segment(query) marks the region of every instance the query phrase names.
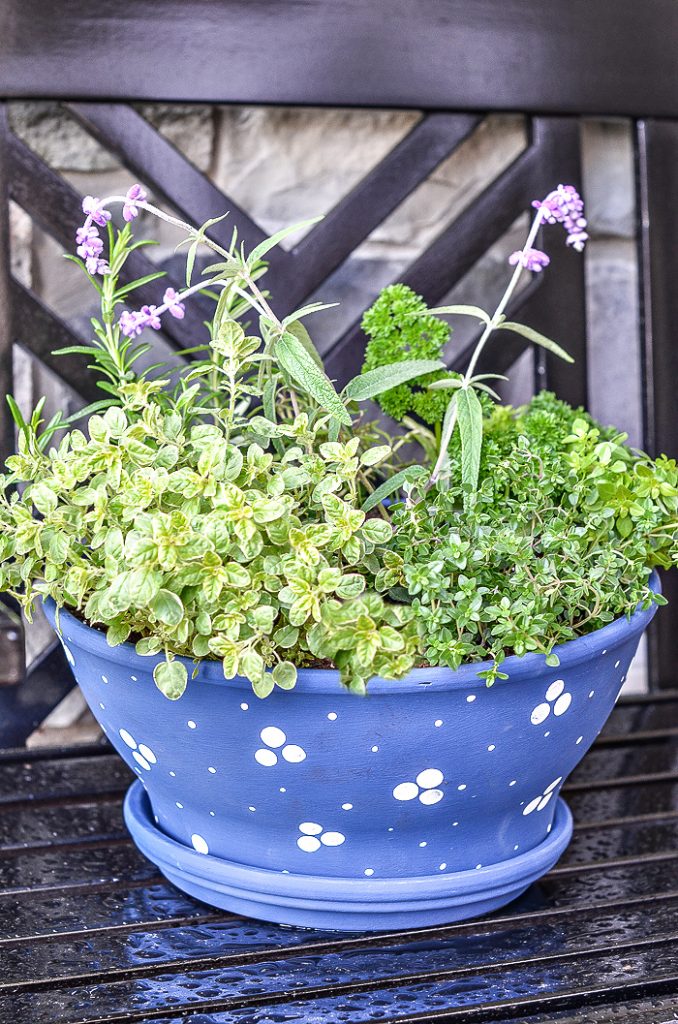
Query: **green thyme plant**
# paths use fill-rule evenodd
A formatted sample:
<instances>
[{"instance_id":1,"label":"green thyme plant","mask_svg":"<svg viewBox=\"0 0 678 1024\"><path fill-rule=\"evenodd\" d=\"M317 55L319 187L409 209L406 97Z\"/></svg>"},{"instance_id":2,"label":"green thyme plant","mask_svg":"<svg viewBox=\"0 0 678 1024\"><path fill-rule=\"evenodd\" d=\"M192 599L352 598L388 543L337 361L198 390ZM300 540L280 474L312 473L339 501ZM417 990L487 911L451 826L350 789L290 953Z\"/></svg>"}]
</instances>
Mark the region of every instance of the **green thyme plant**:
<instances>
[{"instance_id":1,"label":"green thyme plant","mask_svg":"<svg viewBox=\"0 0 678 1024\"><path fill-rule=\"evenodd\" d=\"M574 410L545 391L519 410L499 406L485 418L478 485L473 504L465 509L459 432L452 439L447 490L432 490L411 506L401 504L393 511L394 541L377 576L378 590L406 592L421 628L425 658L429 663L456 668L463 663L491 660L491 667L481 672L489 682L504 677L500 665L509 654L543 653L549 664L559 664L552 648L655 601L664 603L648 586L649 570L656 566L668 567L678 562L678 465L665 457L654 462L624 445L625 436L599 427L582 409Z\"/></svg>"}]
</instances>

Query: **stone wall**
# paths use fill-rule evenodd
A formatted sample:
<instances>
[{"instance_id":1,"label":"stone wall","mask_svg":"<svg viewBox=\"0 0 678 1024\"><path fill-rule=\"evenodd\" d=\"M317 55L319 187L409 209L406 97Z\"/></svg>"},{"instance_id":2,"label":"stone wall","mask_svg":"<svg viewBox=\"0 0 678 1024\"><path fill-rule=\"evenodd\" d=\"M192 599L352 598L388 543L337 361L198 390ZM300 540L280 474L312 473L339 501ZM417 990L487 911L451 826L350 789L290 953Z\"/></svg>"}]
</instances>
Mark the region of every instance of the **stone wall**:
<instances>
[{"instance_id":1,"label":"stone wall","mask_svg":"<svg viewBox=\"0 0 678 1024\"><path fill-rule=\"evenodd\" d=\"M144 104L138 110L268 232L327 211L412 128L420 115L410 112L230 107ZM634 231L633 165L629 123L622 121L583 122L584 186L592 239L585 256L590 320L591 409L596 415L627 430L634 444L640 442L639 346ZM322 299L342 301L340 307L315 320L316 339L322 349L361 312L382 286L394 278L520 151L525 143L525 127L521 117L502 115L488 118L466 143L431 175L359 248L322 288ZM101 195L127 188L134 177L54 102L23 102L10 104L11 126L29 145L80 192ZM82 328L93 311L92 295L77 269L59 258L59 249L22 211L12 208L12 264L15 273L65 319ZM521 242L523 219L494 247L453 294L488 308L505 287L507 254ZM77 407L71 391L19 351L16 360L16 388L23 404L30 405L36 393L48 392L52 406ZM520 401L532 392L532 359L528 353L514 369L508 397ZM160 240L152 258L160 261L170 258L178 237L166 224L144 224L140 217L139 227Z\"/></svg>"}]
</instances>

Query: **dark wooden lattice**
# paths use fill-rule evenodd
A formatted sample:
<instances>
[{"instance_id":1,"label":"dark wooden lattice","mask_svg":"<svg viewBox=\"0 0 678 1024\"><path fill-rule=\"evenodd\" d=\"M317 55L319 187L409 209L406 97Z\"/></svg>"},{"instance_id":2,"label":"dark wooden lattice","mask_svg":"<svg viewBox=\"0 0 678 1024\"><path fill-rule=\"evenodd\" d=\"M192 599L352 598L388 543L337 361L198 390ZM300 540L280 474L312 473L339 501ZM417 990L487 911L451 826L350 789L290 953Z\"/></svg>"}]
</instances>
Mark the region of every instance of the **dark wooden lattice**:
<instances>
[{"instance_id":1,"label":"dark wooden lattice","mask_svg":"<svg viewBox=\"0 0 678 1024\"><path fill-rule=\"evenodd\" d=\"M671 328L677 318L678 134L673 45L678 29L678 7L669 0L580 0L569 5L523 0L429 0L415 5L401 0L317 0L301 6L287 0L218 3L196 0L150 4L135 0L111 18L80 0L68 0L49 11L36 0L8 0L0 43L0 98L60 98L84 128L187 220L198 224L221 210L231 210L229 220L211 231L216 241L228 242L234 222L247 247L255 245L265 234L252 218L173 147L128 103L149 100L407 108L423 111L419 123L289 252L273 250L267 281L279 313L286 313L314 292L389 215L473 132L487 112L516 109L528 115L527 147L406 269L401 278L432 303L439 302L529 206L530 200L560 181L580 182L580 114L618 114L634 119L637 168L646 447L678 456L678 420L674 395L678 358ZM97 392L81 360L52 356L53 349L78 340L70 327L8 273L8 199L14 200L48 234L68 250L81 217L78 193L9 129L5 108L0 104L0 308L0 384L11 391L11 345L23 346L90 400ZM538 361L538 380L575 404L588 398L584 262L571 252L553 247L553 272L536 278L515 301L513 311L536 328L565 340L576 361L574 368L549 358ZM660 616L652 645L651 678L655 687L670 677L678 654L675 612ZM360 369L364 341L357 321L338 338L326 356L329 373L341 383ZM196 297L183 321L166 319L166 340L177 349L194 342L207 310ZM492 369L506 370L524 350L525 341L517 337L492 353ZM127 264L135 278L155 269L141 250ZM5 451L11 443L11 428L3 407L1 428ZM678 608L676 574L667 577L666 588ZM140 302L152 302L156 296L153 284L140 291ZM469 355L467 349L454 353L452 365L460 369Z\"/></svg>"}]
</instances>

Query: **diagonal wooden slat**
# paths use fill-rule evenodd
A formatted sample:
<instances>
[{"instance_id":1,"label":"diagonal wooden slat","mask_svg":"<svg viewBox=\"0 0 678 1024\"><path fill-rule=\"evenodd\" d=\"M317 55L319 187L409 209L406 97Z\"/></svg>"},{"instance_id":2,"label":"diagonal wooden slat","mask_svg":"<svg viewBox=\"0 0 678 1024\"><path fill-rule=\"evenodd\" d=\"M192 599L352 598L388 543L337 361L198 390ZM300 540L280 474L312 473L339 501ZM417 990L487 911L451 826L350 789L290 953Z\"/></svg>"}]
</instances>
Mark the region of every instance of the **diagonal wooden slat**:
<instances>
[{"instance_id":1,"label":"diagonal wooden slat","mask_svg":"<svg viewBox=\"0 0 678 1024\"><path fill-rule=\"evenodd\" d=\"M427 178L436 167L464 142L483 120L480 116L434 113L426 116L357 184L295 248L282 268L282 289L274 273L272 280L274 299L289 312L311 294L350 254L377 227Z\"/></svg>"},{"instance_id":2,"label":"diagonal wooden slat","mask_svg":"<svg viewBox=\"0 0 678 1024\"><path fill-rule=\"evenodd\" d=\"M546 193L561 180L559 160L569 169L578 161L578 127L575 119L536 119L532 129L530 144L436 239L407 269L400 279L431 303L437 303L473 266L496 240L507 232L519 214L528 208L531 200ZM566 286L555 273L550 276L554 284L549 300L555 302L559 282L562 288L570 287L569 297L573 326L570 331L583 373L561 378L559 389L561 393L567 388L575 404L583 400L579 395L585 378L585 330L583 320L583 263L580 259L578 284ZM334 345L327 359L329 373L342 384L361 369L365 340L357 320ZM522 297L520 305L530 299L529 314L525 318L545 319L545 290L541 287ZM504 354L512 354L509 365L526 347L521 340L512 339ZM455 369L463 365L460 358L455 358ZM563 277L573 277L571 265ZM507 368L506 359L501 359L503 370ZM554 249L563 247L560 239ZM573 149L577 157L567 156ZM561 305L559 300L555 307L560 311ZM568 261L575 254L567 253Z\"/></svg>"},{"instance_id":3,"label":"diagonal wooden slat","mask_svg":"<svg viewBox=\"0 0 678 1024\"><path fill-rule=\"evenodd\" d=\"M69 251L73 251L75 230L82 221L81 198L71 186L28 148L13 132L7 131L3 138L8 161L11 198L35 219L41 227ZM184 320L165 317L164 332L176 347L190 346L204 336L203 320L211 315L209 303L196 295L187 308ZM128 280L149 274L159 269L138 249L131 254L123 270L123 279ZM182 283L168 277L163 281L155 282L137 289L134 300L139 305L157 303L165 283L180 289Z\"/></svg>"},{"instance_id":4,"label":"diagonal wooden slat","mask_svg":"<svg viewBox=\"0 0 678 1024\"><path fill-rule=\"evenodd\" d=\"M11 328L13 341L27 350L72 387L84 402L96 401L106 396L95 384L96 376L87 369L85 356L53 355L56 349L68 346L83 344L83 340L75 334L67 324L45 306L37 296L13 278L11 284Z\"/></svg>"},{"instance_id":5,"label":"diagonal wooden slat","mask_svg":"<svg viewBox=\"0 0 678 1024\"><path fill-rule=\"evenodd\" d=\"M509 229L519 214L526 206L538 165L538 148L533 144L519 155L500 176L477 197L435 240L432 244L401 276L401 280L423 296L429 304L435 304L469 271L492 243ZM330 375L342 384L359 371L362 364L364 341L359 321L355 322L335 344L326 361Z\"/></svg>"},{"instance_id":6,"label":"diagonal wooden slat","mask_svg":"<svg viewBox=\"0 0 678 1024\"><path fill-rule=\"evenodd\" d=\"M106 147L116 153L123 163L153 189L155 193L172 206L183 219L197 226L228 211L229 217L213 226L208 233L212 239L223 247L228 248L234 225L238 228L239 237L247 250L259 244L266 236L245 211L219 189L144 118L130 106L123 104L85 103L72 103L67 106L82 125ZM285 260L284 250L271 250L266 258L273 269ZM182 236L177 232L177 242Z\"/></svg>"}]
</instances>

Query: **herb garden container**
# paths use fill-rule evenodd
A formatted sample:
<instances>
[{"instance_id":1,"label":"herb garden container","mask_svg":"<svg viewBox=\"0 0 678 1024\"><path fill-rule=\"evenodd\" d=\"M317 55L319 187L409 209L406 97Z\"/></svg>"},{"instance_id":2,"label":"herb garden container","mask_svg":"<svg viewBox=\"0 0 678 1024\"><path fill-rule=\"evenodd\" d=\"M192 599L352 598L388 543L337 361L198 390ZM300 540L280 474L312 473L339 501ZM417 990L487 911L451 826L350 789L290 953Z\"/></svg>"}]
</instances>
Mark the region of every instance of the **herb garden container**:
<instances>
[{"instance_id":1,"label":"herb garden container","mask_svg":"<svg viewBox=\"0 0 678 1024\"><path fill-rule=\"evenodd\" d=\"M325 928L370 930L422 926L471 918L507 904L552 867L566 847L572 832L572 818L558 791L598 735L614 705L641 636L655 610L654 606L558 647L559 668L546 668L543 656L508 657L502 667L509 677L486 688L476 663L457 670L419 668L397 683L374 678L364 699L345 691L335 670L301 669L295 690L257 700L247 679L225 680L220 662L203 661L180 701L169 702L153 683L154 658L139 657L131 644L108 647L104 634L61 610L61 639L80 687L110 741L138 777L127 794L124 818L137 846L177 887L209 904L268 921ZM54 622L54 603L46 602L47 615Z\"/></svg>"}]
</instances>

